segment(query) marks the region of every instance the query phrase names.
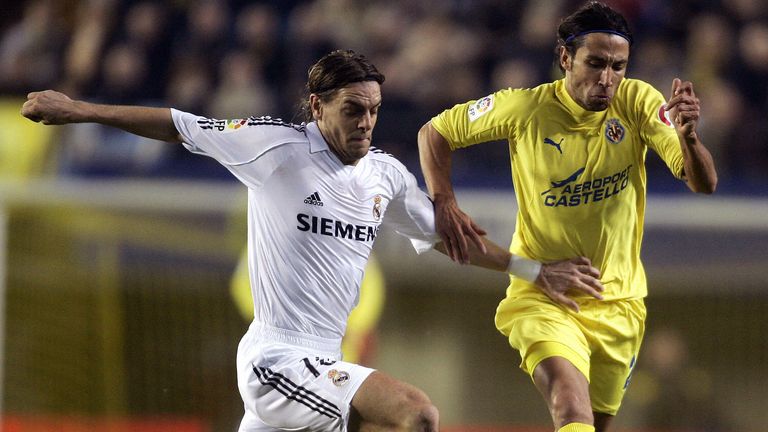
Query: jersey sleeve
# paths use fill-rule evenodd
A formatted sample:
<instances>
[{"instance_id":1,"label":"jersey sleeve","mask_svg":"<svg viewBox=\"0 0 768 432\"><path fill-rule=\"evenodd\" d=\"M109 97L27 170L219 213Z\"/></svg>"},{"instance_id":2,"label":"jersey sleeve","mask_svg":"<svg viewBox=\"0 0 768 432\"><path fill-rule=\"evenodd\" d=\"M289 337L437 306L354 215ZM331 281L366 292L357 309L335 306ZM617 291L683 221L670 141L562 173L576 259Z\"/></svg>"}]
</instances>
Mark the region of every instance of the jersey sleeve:
<instances>
[{"instance_id":1,"label":"jersey sleeve","mask_svg":"<svg viewBox=\"0 0 768 432\"><path fill-rule=\"evenodd\" d=\"M666 102L662 94L650 85L643 83L639 86L637 99L640 129L641 136L646 145L659 155L676 178L680 179L684 178L684 168L682 151L677 133L671 119L670 113L665 110Z\"/></svg>"},{"instance_id":2,"label":"jersey sleeve","mask_svg":"<svg viewBox=\"0 0 768 432\"><path fill-rule=\"evenodd\" d=\"M436 232L433 203L426 194L420 189L414 176L404 168L402 172L403 183L401 191L394 196L387 209L385 221L388 225L393 227L398 234L402 235L410 240L416 252L420 254L433 248L440 239Z\"/></svg>"},{"instance_id":3,"label":"jersey sleeve","mask_svg":"<svg viewBox=\"0 0 768 432\"><path fill-rule=\"evenodd\" d=\"M515 102L515 98L518 93L514 90L507 89L498 91L492 94L476 100L456 105L433 118L430 123L448 142L452 150L484 142L506 139L514 134L515 110L519 108Z\"/></svg>"},{"instance_id":4,"label":"jersey sleeve","mask_svg":"<svg viewBox=\"0 0 768 432\"><path fill-rule=\"evenodd\" d=\"M210 157L216 160L230 171L242 182L250 187L260 187L272 173L287 157L287 153L275 150L283 144L297 140L286 131L294 129L283 126L271 124L256 124L245 119L235 120L215 120L172 109L172 116L175 126L182 138L183 144L190 152ZM276 124L281 122L272 121Z\"/></svg>"}]
</instances>

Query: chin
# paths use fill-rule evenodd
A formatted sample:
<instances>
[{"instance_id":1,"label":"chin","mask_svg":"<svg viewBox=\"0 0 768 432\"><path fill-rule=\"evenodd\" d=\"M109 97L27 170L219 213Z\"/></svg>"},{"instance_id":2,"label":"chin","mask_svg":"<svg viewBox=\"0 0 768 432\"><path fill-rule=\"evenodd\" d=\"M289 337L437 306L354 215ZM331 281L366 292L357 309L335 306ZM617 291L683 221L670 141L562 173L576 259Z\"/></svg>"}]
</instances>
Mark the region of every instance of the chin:
<instances>
[{"instance_id":1,"label":"chin","mask_svg":"<svg viewBox=\"0 0 768 432\"><path fill-rule=\"evenodd\" d=\"M604 102L602 101L598 101L588 104L587 109L590 111L603 111L607 109L610 105L610 100Z\"/></svg>"}]
</instances>

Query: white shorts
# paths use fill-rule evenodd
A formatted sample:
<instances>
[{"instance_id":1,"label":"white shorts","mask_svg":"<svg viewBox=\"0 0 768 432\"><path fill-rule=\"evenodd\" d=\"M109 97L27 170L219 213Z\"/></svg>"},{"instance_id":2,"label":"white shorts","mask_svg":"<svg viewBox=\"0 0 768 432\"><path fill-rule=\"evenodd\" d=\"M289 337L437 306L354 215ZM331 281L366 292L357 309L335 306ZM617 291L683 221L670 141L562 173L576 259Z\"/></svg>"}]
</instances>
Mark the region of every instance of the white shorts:
<instances>
[{"instance_id":1,"label":"white shorts","mask_svg":"<svg viewBox=\"0 0 768 432\"><path fill-rule=\"evenodd\" d=\"M272 327L254 321L239 343L237 359L238 387L245 406L245 413L238 432L289 430L331 431L346 432L352 398L363 382L374 370L356 364L339 361L341 339L326 339L315 336Z\"/></svg>"}]
</instances>

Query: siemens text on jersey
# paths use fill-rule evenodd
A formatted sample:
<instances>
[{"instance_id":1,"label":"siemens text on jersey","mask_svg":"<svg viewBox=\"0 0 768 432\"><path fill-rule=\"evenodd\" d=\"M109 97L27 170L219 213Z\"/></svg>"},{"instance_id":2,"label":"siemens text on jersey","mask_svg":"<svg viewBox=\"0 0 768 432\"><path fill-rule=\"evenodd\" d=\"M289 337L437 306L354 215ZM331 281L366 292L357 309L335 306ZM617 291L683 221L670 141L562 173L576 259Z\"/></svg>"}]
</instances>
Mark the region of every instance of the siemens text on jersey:
<instances>
[{"instance_id":1,"label":"siemens text on jersey","mask_svg":"<svg viewBox=\"0 0 768 432\"><path fill-rule=\"evenodd\" d=\"M297 216L298 225L297 229L301 231L333 237L342 238L364 242L369 242L374 240L378 232L379 226L355 225L340 221L328 218L307 215L300 212Z\"/></svg>"}]
</instances>

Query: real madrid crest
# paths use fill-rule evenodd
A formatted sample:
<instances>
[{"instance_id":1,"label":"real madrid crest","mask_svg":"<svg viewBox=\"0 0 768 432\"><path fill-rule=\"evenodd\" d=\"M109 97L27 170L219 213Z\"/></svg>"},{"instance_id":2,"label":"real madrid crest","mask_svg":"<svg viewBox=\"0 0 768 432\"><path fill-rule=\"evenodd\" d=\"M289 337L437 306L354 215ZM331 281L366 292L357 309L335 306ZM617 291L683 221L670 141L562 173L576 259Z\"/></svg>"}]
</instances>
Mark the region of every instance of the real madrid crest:
<instances>
[{"instance_id":1,"label":"real madrid crest","mask_svg":"<svg viewBox=\"0 0 768 432\"><path fill-rule=\"evenodd\" d=\"M625 129L618 119L614 118L608 120L606 124L605 133L606 138L611 142L615 144L620 143L623 139L625 135Z\"/></svg>"},{"instance_id":2,"label":"real madrid crest","mask_svg":"<svg viewBox=\"0 0 768 432\"><path fill-rule=\"evenodd\" d=\"M382 199L380 195L376 195L374 198L373 213L373 215L376 221L379 221L381 217L382 213L381 208L381 201Z\"/></svg>"},{"instance_id":3,"label":"real madrid crest","mask_svg":"<svg viewBox=\"0 0 768 432\"><path fill-rule=\"evenodd\" d=\"M327 377L332 381L334 385L340 387L344 385L348 382L350 377L348 373L344 371L339 371L335 369L331 369L327 374Z\"/></svg>"}]
</instances>

